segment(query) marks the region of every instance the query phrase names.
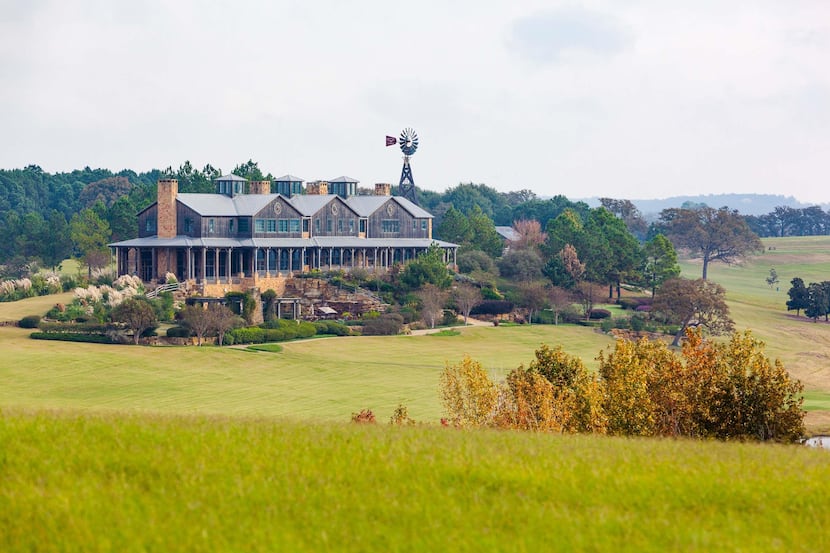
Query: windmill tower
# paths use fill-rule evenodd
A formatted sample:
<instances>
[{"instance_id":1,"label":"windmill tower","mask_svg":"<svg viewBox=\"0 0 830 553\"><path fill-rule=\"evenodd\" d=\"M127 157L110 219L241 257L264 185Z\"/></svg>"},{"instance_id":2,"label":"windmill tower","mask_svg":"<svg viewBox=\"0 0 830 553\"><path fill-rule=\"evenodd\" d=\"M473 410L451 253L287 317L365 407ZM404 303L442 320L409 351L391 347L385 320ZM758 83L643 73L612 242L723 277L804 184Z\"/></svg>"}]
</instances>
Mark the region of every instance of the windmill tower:
<instances>
[{"instance_id":1,"label":"windmill tower","mask_svg":"<svg viewBox=\"0 0 830 553\"><path fill-rule=\"evenodd\" d=\"M416 151L418 147L419 141L417 134L412 128L405 128L401 133L399 139L389 136L386 137L386 146L390 146L398 143L404 155L403 166L399 185L398 194L416 204L415 188L414 181L410 164L410 158Z\"/></svg>"}]
</instances>

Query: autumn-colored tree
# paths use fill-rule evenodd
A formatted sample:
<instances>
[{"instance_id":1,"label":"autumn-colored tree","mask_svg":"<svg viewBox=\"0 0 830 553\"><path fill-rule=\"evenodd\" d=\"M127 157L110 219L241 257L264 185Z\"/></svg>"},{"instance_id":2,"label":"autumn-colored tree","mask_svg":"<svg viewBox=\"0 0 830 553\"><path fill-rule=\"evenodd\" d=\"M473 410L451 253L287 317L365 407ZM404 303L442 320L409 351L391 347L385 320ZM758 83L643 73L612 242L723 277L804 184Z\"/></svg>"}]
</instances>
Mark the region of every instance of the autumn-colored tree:
<instances>
[{"instance_id":1,"label":"autumn-colored tree","mask_svg":"<svg viewBox=\"0 0 830 553\"><path fill-rule=\"evenodd\" d=\"M585 281L577 283L576 292L582 305L586 321L590 318L590 314L595 304L603 295L604 290L603 287L591 282Z\"/></svg>"},{"instance_id":2,"label":"autumn-colored tree","mask_svg":"<svg viewBox=\"0 0 830 553\"><path fill-rule=\"evenodd\" d=\"M515 238L510 241L510 249L525 250L529 249L537 251L547 240L547 234L543 232L539 221L530 219L521 219L514 222L512 227L514 232Z\"/></svg>"},{"instance_id":3,"label":"autumn-colored tree","mask_svg":"<svg viewBox=\"0 0 830 553\"><path fill-rule=\"evenodd\" d=\"M704 327L714 335L730 332L734 328L734 323L729 315L729 309L725 301L725 290L721 285L701 279L692 280L681 278L667 280L663 285L654 300L652 312L661 317L669 323L680 325L672 345L678 345L686 330L691 325Z\"/></svg>"},{"instance_id":4,"label":"autumn-colored tree","mask_svg":"<svg viewBox=\"0 0 830 553\"><path fill-rule=\"evenodd\" d=\"M688 331L682 354L690 375L698 373L706 376L698 378L698 394L688 399L697 408L701 435L724 439L751 439L765 441L794 442L804 435L803 386L798 380L792 379L778 359L771 362L764 353L764 343L752 337L752 332L734 333L728 343L715 343L704 340L699 332Z\"/></svg>"},{"instance_id":5,"label":"autumn-colored tree","mask_svg":"<svg viewBox=\"0 0 830 553\"><path fill-rule=\"evenodd\" d=\"M440 378L440 389L442 402L448 419L457 426L485 426L491 422L495 413L498 397L498 389L479 362L465 356L459 364L454 365L446 364Z\"/></svg>"}]
</instances>

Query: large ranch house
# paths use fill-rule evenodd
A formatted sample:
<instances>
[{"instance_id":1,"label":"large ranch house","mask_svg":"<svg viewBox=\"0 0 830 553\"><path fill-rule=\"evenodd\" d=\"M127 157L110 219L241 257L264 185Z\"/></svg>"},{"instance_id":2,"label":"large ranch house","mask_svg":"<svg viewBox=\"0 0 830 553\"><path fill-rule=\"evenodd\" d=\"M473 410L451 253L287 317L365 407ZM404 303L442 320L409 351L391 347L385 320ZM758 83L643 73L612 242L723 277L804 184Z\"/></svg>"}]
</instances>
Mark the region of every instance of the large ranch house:
<instances>
[{"instance_id":1,"label":"large ranch house","mask_svg":"<svg viewBox=\"0 0 830 553\"><path fill-rule=\"evenodd\" d=\"M384 272L397 263L405 263L435 244L443 250L446 264L455 264L457 245L432 239L432 215L405 198L390 195L390 184L376 184L374 195L355 195L357 181L343 177L330 182L337 194L329 194L329 182L308 183L303 194L301 180L289 175L274 182L277 193L271 193L272 181L249 181L233 174L215 179L216 194L178 193L177 179L158 180L157 201L138 214L139 238L110 244L115 253L118 274L135 274L146 282L163 282L167 273L172 273L191 290L204 296L220 297L229 291L266 290L284 290L286 278L315 269L328 270L363 268L371 272Z\"/></svg>"}]
</instances>

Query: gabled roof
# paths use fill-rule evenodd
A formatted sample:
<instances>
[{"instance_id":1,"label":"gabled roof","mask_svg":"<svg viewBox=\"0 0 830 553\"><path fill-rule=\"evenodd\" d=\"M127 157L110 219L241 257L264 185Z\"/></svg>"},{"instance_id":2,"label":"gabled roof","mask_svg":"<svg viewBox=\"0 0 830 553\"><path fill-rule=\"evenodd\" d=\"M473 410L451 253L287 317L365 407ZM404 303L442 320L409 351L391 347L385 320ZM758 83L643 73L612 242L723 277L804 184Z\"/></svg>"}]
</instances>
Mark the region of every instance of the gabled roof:
<instances>
[{"instance_id":1,"label":"gabled roof","mask_svg":"<svg viewBox=\"0 0 830 553\"><path fill-rule=\"evenodd\" d=\"M355 179L345 176L341 176L334 179L331 179L326 182L333 183L359 183L359 181Z\"/></svg>"},{"instance_id":2,"label":"gabled roof","mask_svg":"<svg viewBox=\"0 0 830 553\"><path fill-rule=\"evenodd\" d=\"M416 218L434 218L431 214L405 198L397 196L366 195L368 196L352 196L346 199L346 203L350 205L361 217L369 217L379 209L388 201L392 201L397 203L411 215Z\"/></svg>"},{"instance_id":3,"label":"gabled roof","mask_svg":"<svg viewBox=\"0 0 830 553\"><path fill-rule=\"evenodd\" d=\"M294 195L287 201L292 205L304 216L312 216L323 208L337 196L332 194L322 195Z\"/></svg>"},{"instance_id":4,"label":"gabled roof","mask_svg":"<svg viewBox=\"0 0 830 553\"><path fill-rule=\"evenodd\" d=\"M276 198L281 196L277 194L247 194L237 195L232 198L221 194L207 194L181 193L176 198L184 205L192 209L201 216L235 217L240 216L252 216L261 210Z\"/></svg>"},{"instance_id":5,"label":"gabled roof","mask_svg":"<svg viewBox=\"0 0 830 553\"><path fill-rule=\"evenodd\" d=\"M236 181L247 182L247 179L241 177L234 174L228 174L216 178L213 180L218 181Z\"/></svg>"},{"instance_id":6,"label":"gabled roof","mask_svg":"<svg viewBox=\"0 0 830 553\"><path fill-rule=\"evenodd\" d=\"M302 178L289 174L285 175L274 179L274 182L306 182Z\"/></svg>"}]
</instances>

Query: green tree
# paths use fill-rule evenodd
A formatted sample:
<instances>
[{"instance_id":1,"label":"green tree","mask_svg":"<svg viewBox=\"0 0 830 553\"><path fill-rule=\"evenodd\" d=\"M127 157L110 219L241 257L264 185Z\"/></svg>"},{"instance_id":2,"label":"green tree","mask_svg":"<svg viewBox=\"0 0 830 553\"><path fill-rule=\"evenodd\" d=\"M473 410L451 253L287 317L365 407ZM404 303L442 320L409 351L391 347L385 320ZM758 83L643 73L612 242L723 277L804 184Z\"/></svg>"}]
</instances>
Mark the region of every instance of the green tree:
<instances>
[{"instance_id":1,"label":"green tree","mask_svg":"<svg viewBox=\"0 0 830 553\"><path fill-rule=\"evenodd\" d=\"M822 283L810 283L807 288L807 305L805 308L805 315L810 318L815 322L819 317L824 316L826 320L830 311L830 282Z\"/></svg>"},{"instance_id":2,"label":"green tree","mask_svg":"<svg viewBox=\"0 0 830 553\"><path fill-rule=\"evenodd\" d=\"M444 289L448 288L452 281L450 273L444 260L444 253L437 245L433 244L428 250L418 255L416 259L411 261L406 264L399 277L401 284L410 290L415 290L420 288L426 283L432 284L439 288Z\"/></svg>"},{"instance_id":3,"label":"green tree","mask_svg":"<svg viewBox=\"0 0 830 553\"><path fill-rule=\"evenodd\" d=\"M645 263L643 273L646 280L651 287L653 298L656 293L657 288L664 282L669 279L674 278L680 275L680 268L677 262L677 255L673 245L663 234L658 234L644 244Z\"/></svg>"},{"instance_id":4,"label":"green tree","mask_svg":"<svg viewBox=\"0 0 830 553\"><path fill-rule=\"evenodd\" d=\"M444 215L440 224L436 230L437 237L443 240L463 245L468 244L472 241L473 233L468 219L459 211L453 207L451 207Z\"/></svg>"},{"instance_id":5,"label":"green tree","mask_svg":"<svg viewBox=\"0 0 830 553\"><path fill-rule=\"evenodd\" d=\"M88 276L91 277L92 267L104 267L109 262L109 252L107 246L110 236L110 229L108 224L103 220L91 209L87 208L72 217L70 224L70 235L76 249L88 267Z\"/></svg>"},{"instance_id":6,"label":"green tree","mask_svg":"<svg viewBox=\"0 0 830 553\"><path fill-rule=\"evenodd\" d=\"M696 209L673 208L661 211L660 220L666 234L677 247L687 249L691 255L702 258L702 278L706 281L710 262L717 261L730 264L764 248L759 238L749 227L744 219L735 211L731 211L727 208L716 209L708 207L701 207Z\"/></svg>"},{"instance_id":7,"label":"green tree","mask_svg":"<svg viewBox=\"0 0 830 553\"><path fill-rule=\"evenodd\" d=\"M480 207L476 205L468 215L469 222L472 233L472 242L476 248L483 251L494 258L500 256L502 252L502 239L496 230L492 219L482 211Z\"/></svg>"},{"instance_id":8,"label":"green tree","mask_svg":"<svg viewBox=\"0 0 830 553\"><path fill-rule=\"evenodd\" d=\"M788 311L795 309L798 317L801 309L806 309L809 303L807 288L804 283L803 279L797 277L791 280L791 287L788 291L788 295L790 299L785 303Z\"/></svg>"}]
</instances>

